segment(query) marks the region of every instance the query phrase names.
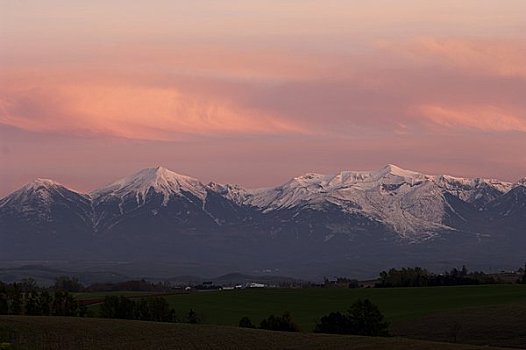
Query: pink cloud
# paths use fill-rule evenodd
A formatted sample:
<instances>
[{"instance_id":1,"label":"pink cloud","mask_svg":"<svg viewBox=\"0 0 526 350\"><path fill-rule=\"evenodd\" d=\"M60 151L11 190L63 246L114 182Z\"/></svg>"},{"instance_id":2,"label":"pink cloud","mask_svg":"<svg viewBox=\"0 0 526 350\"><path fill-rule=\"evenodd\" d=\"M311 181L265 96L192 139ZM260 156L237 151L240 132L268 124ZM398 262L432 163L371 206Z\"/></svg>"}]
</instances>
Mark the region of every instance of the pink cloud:
<instances>
[{"instance_id":1,"label":"pink cloud","mask_svg":"<svg viewBox=\"0 0 526 350\"><path fill-rule=\"evenodd\" d=\"M2 88L2 96L0 100L0 123L36 132L69 132L85 134L98 134L135 139L173 140L185 135L271 134L310 133L304 126L281 117L277 114L267 113L237 105L234 101L222 99L216 96L194 95L172 87L157 87L135 82L106 80L101 76L82 81L82 75L69 77L71 81L56 80L49 78L44 82L39 80L31 81L23 79L17 84Z\"/></svg>"},{"instance_id":2,"label":"pink cloud","mask_svg":"<svg viewBox=\"0 0 526 350\"><path fill-rule=\"evenodd\" d=\"M444 39L434 38L425 38L416 41L411 50L411 52L417 56L426 58L437 61L465 71L475 71L479 74L493 74L510 77L519 77L526 78L526 43L524 40L496 39L469 39L448 38Z\"/></svg>"},{"instance_id":3,"label":"pink cloud","mask_svg":"<svg viewBox=\"0 0 526 350\"><path fill-rule=\"evenodd\" d=\"M477 105L473 106L464 106L460 107L452 106L428 105L422 105L415 108L415 114L422 116L430 122L443 127L450 128L459 128L472 129L486 131L500 132L513 131L526 132L526 116L515 115L504 109L494 106Z\"/></svg>"}]
</instances>

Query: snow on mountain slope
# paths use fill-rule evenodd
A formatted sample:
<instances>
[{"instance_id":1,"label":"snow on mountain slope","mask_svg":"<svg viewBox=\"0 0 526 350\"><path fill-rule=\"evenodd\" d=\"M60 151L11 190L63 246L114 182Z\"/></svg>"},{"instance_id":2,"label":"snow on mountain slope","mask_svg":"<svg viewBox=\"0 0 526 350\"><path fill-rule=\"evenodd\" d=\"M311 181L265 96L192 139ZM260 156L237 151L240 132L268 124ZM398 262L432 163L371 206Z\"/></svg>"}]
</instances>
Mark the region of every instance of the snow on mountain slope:
<instances>
[{"instance_id":1,"label":"snow on mountain slope","mask_svg":"<svg viewBox=\"0 0 526 350\"><path fill-rule=\"evenodd\" d=\"M52 212L58 208L68 208L77 215L87 218L90 214L90 200L89 196L73 191L58 183L47 179L36 179L36 180L24 186L1 200L0 201L0 209L3 214L9 213L9 215L13 215L17 213L25 218L36 218L43 222L53 220Z\"/></svg>"},{"instance_id":2,"label":"snow on mountain slope","mask_svg":"<svg viewBox=\"0 0 526 350\"><path fill-rule=\"evenodd\" d=\"M488 203L495 199L499 196L509 191L513 187L512 183L491 179L483 179L479 178L469 179L443 175L432 177L432 180L440 187L444 189L449 193L457 197L466 202L475 204L479 207Z\"/></svg>"},{"instance_id":3,"label":"snow on mountain slope","mask_svg":"<svg viewBox=\"0 0 526 350\"><path fill-rule=\"evenodd\" d=\"M9 195L0 201L0 206L17 203L22 203L26 202L30 199L36 197L40 198L41 202L45 203L49 202L50 198L50 193L55 191L63 186L51 180L47 179L42 179L38 178L32 182L23 186L23 187Z\"/></svg>"},{"instance_id":4,"label":"snow on mountain slope","mask_svg":"<svg viewBox=\"0 0 526 350\"><path fill-rule=\"evenodd\" d=\"M12 206L21 211L32 211L44 217L50 213L50 203L62 197L71 202L79 199L84 207L89 206L94 212L94 227L110 227L115 223L125 219L123 215L132 212L148 203L148 211L154 215L158 214L157 206L174 208L170 204L187 206L195 212L202 211L208 216L215 218L210 210L224 218L230 217L228 213L243 208L267 213L284 209L300 211L304 208L322 210L328 206L339 208L343 213L357 214L385 224L403 237L422 238L433 236L435 232L452 229L449 225L455 226L455 217L465 221L461 214L463 203L481 211L485 206L517 186L524 185L525 181L514 184L495 180L459 178L445 175L433 176L402 169L392 164L375 171L346 171L333 175L310 173L294 178L280 186L261 189L246 189L237 185L211 183L205 185L196 179L173 172L162 167L144 169L93 192L88 196L70 190L50 180L38 180L22 188L0 201L0 207ZM176 213L188 213L190 209L180 209ZM174 204L171 199L183 200ZM460 200L451 201L452 195ZM223 198L225 202L218 202L218 198ZM243 214L235 213L236 218Z\"/></svg>"},{"instance_id":5,"label":"snow on mountain slope","mask_svg":"<svg viewBox=\"0 0 526 350\"><path fill-rule=\"evenodd\" d=\"M244 188L238 185L228 184L220 184L215 182L211 182L206 186L208 190L212 191L233 202L239 205L241 205L247 201L251 197L252 193L251 191Z\"/></svg>"},{"instance_id":6,"label":"snow on mountain slope","mask_svg":"<svg viewBox=\"0 0 526 350\"><path fill-rule=\"evenodd\" d=\"M523 178L521 179L516 183L511 187L522 186L526 187L526 178Z\"/></svg>"},{"instance_id":7,"label":"snow on mountain slope","mask_svg":"<svg viewBox=\"0 0 526 350\"><path fill-rule=\"evenodd\" d=\"M446 211L456 212L445 197L445 193L449 193L468 203L479 201L485 204L511 188L512 184L493 180L455 178L450 176L432 176L402 169L394 165L388 165L378 171L345 171L335 175L326 175L311 173L295 178L281 186L265 190L253 191L244 203L260 208L266 212L274 210L299 207L322 208L325 203L334 204L349 212L360 212L389 225L397 232L404 236L416 234L426 236L432 235L432 231L439 229L449 229L443 222Z\"/></svg>"},{"instance_id":8,"label":"snow on mountain slope","mask_svg":"<svg viewBox=\"0 0 526 350\"><path fill-rule=\"evenodd\" d=\"M92 192L91 195L95 200L108 196L122 198L134 196L138 206L146 200L147 194L151 191L161 194L164 196L163 205L166 205L172 195L185 196L185 193L189 193L203 201L206 199L206 188L199 180L186 176L178 174L162 167L147 168L129 176L121 179L107 186Z\"/></svg>"},{"instance_id":9,"label":"snow on mountain slope","mask_svg":"<svg viewBox=\"0 0 526 350\"><path fill-rule=\"evenodd\" d=\"M0 200L0 208L10 207L19 211L33 211L36 209L48 211L51 209L51 205L59 198L68 201L78 199L84 199L85 201L89 201L89 199L86 195L73 191L58 183L52 180L39 178L21 188Z\"/></svg>"}]
</instances>

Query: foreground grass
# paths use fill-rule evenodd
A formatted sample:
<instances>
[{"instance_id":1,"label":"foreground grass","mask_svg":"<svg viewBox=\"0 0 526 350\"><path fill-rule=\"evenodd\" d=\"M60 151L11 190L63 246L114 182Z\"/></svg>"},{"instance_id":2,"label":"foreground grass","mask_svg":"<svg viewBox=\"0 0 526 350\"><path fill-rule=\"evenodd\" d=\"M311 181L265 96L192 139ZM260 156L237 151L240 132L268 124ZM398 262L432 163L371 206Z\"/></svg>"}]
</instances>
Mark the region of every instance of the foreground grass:
<instances>
[{"instance_id":1,"label":"foreground grass","mask_svg":"<svg viewBox=\"0 0 526 350\"><path fill-rule=\"evenodd\" d=\"M143 350L148 349L192 349L196 350L205 349L290 349L342 349L381 350L385 349L400 350L404 349L461 350L496 349L488 347L480 348L476 346L429 342L399 338L375 338L301 333L289 333L244 329L224 326L173 324L136 321L81 318L12 316L0 316L0 336L10 336L13 343L13 349L57 349L74 350L111 349Z\"/></svg>"},{"instance_id":2,"label":"foreground grass","mask_svg":"<svg viewBox=\"0 0 526 350\"><path fill-rule=\"evenodd\" d=\"M455 339L460 343L526 348L526 304L504 304L502 305L491 305L458 309L434 313L415 320L410 320L397 323L392 327L391 333L413 338L437 341L451 341Z\"/></svg>"}]
</instances>

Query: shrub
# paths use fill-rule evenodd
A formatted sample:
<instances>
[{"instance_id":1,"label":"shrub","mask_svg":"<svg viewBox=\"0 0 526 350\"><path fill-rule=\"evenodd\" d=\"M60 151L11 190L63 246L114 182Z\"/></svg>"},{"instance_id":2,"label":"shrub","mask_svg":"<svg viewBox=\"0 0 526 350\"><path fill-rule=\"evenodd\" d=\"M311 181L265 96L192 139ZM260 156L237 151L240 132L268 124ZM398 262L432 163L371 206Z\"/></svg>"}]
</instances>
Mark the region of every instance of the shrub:
<instances>
[{"instance_id":1,"label":"shrub","mask_svg":"<svg viewBox=\"0 0 526 350\"><path fill-rule=\"evenodd\" d=\"M348 334L370 336L388 336L388 323L384 321L384 317L381 313L376 305L367 300L359 300L352 305L346 314L338 312L333 312L321 318L313 331L321 333L344 334Z\"/></svg>"},{"instance_id":2,"label":"shrub","mask_svg":"<svg viewBox=\"0 0 526 350\"><path fill-rule=\"evenodd\" d=\"M201 320L197 313L192 309L190 309L186 316L186 322L192 324L197 324L201 323Z\"/></svg>"},{"instance_id":3,"label":"shrub","mask_svg":"<svg viewBox=\"0 0 526 350\"><path fill-rule=\"evenodd\" d=\"M135 302L132 300L123 296L106 296L101 306L101 315L103 318L126 319L135 319Z\"/></svg>"},{"instance_id":4,"label":"shrub","mask_svg":"<svg viewBox=\"0 0 526 350\"><path fill-rule=\"evenodd\" d=\"M352 329L349 317L339 312L331 312L331 313L322 317L319 322L315 327L314 332L322 333L339 334L351 334Z\"/></svg>"},{"instance_id":5,"label":"shrub","mask_svg":"<svg viewBox=\"0 0 526 350\"><path fill-rule=\"evenodd\" d=\"M367 299L364 300L359 300L350 307L349 311L349 315L353 330L353 334L369 336L388 336L388 323L384 321L384 317L377 306Z\"/></svg>"},{"instance_id":6,"label":"shrub","mask_svg":"<svg viewBox=\"0 0 526 350\"><path fill-rule=\"evenodd\" d=\"M281 316L270 315L268 318L261 321L260 326L261 329L271 330L278 331L299 332L300 330L297 324L292 320L291 316L287 311Z\"/></svg>"},{"instance_id":7,"label":"shrub","mask_svg":"<svg viewBox=\"0 0 526 350\"><path fill-rule=\"evenodd\" d=\"M246 328L256 328L256 327L249 318L245 316L246 317L241 318L239 322L239 327Z\"/></svg>"}]
</instances>

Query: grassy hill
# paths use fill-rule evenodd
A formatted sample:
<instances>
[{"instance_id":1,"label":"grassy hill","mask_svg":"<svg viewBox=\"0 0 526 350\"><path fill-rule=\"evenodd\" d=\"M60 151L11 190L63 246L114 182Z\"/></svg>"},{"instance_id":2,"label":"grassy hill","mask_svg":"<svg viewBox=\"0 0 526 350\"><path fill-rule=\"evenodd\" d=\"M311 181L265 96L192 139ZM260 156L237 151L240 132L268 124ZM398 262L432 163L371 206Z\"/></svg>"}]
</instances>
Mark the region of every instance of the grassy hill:
<instances>
[{"instance_id":1,"label":"grassy hill","mask_svg":"<svg viewBox=\"0 0 526 350\"><path fill-rule=\"evenodd\" d=\"M418 349L443 350L459 350L498 349L487 347L481 348L476 346L429 342L399 338L376 338L300 333L287 333L245 329L223 326L175 324L134 321L84 318L7 316L0 316L0 338L0 342L9 338L13 341L12 349L32 349L77 350L108 349L115 350L124 349L128 350L163 349L191 349L195 350L206 349L264 349L268 350L277 349L321 349L404 350Z\"/></svg>"}]
</instances>

